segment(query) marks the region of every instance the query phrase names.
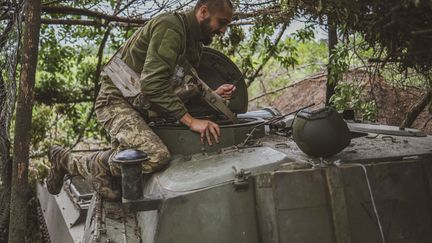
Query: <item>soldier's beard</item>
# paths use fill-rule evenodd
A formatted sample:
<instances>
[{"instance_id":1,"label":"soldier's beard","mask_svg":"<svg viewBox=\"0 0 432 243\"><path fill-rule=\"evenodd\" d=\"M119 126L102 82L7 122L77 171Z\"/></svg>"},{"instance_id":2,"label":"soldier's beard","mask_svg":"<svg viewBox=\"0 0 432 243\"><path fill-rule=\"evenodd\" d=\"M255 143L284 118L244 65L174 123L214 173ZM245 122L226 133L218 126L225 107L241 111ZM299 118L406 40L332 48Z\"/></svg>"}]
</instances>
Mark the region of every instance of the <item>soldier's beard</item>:
<instances>
[{"instance_id":1,"label":"soldier's beard","mask_svg":"<svg viewBox=\"0 0 432 243\"><path fill-rule=\"evenodd\" d=\"M213 31L211 30L210 21L210 17L209 17L205 19L200 23L200 26L201 30L204 35L204 39L202 41L204 45L209 45L212 43L213 37L213 36L217 34L217 31Z\"/></svg>"}]
</instances>

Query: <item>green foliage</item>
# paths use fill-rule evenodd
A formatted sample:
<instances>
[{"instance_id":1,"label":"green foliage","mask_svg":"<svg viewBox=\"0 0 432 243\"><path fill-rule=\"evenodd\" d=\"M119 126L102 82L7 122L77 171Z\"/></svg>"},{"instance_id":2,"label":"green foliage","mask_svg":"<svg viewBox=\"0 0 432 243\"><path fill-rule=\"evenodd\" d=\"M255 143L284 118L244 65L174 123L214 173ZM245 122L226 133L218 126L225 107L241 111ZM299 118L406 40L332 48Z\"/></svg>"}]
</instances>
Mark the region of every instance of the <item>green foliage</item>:
<instances>
[{"instance_id":1,"label":"green foliage","mask_svg":"<svg viewBox=\"0 0 432 243\"><path fill-rule=\"evenodd\" d=\"M386 51L386 56L379 56L379 58L395 61L400 71L412 68L426 75L431 75L432 59L430 44L430 36L428 33L432 19L432 2L429 0L395 0L383 1L379 0L345 1L338 0L318 1L284 0L280 2L284 8L295 9L297 15L301 17L305 15L324 24L331 18L338 26L343 27L344 33L351 32L358 32L370 46L374 46L378 45Z\"/></svg>"},{"instance_id":2,"label":"green foliage","mask_svg":"<svg viewBox=\"0 0 432 243\"><path fill-rule=\"evenodd\" d=\"M356 83L341 82L336 86L335 93L331 98L330 101L335 108L339 111L342 111L348 109L352 109L357 113L362 115L362 119L368 121L376 121L378 113L376 102L373 100L368 101L362 100L363 94L362 89L360 85Z\"/></svg>"},{"instance_id":3,"label":"green foliage","mask_svg":"<svg viewBox=\"0 0 432 243\"><path fill-rule=\"evenodd\" d=\"M329 59L328 67L330 68L331 72L328 76L329 82L331 84L336 84L335 93L331 98L330 101L333 106L340 111L347 109L351 109L362 116L362 119L368 121L376 121L378 113L378 109L375 100L364 100L365 95L361 86L357 81L350 82L344 79L344 75L348 72L351 67L363 64L361 58L365 58L369 55L370 49L366 46L357 46L356 43L364 43L355 36L351 36L348 43L340 42L336 46L331 52ZM357 47L359 50L354 51Z\"/></svg>"},{"instance_id":4,"label":"green foliage","mask_svg":"<svg viewBox=\"0 0 432 243\"><path fill-rule=\"evenodd\" d=\"M295 64L293 65L288 65L282 63L280 57L275 57L268 61L267 65L263 68L262 73L252 85L248 89L250 97L251 98L269 91L278 89L289 85L310 75L318 72L323 71L328 58L328 50L326 40L297 40L296 32L291 35L284 38L284 39L280 44L284 50L280 54L283 58L292 59ZM281 92L278 92L256 101L252 103L253 107L269 106L274 99L280 96ZM264 92L263 85L267 88Z\"/></svg>"},{"instance_id":5,"label":"green foliage","mask_svg":"<svg viewBox=\"0 0 432 243\"><path fill-rule=\"evenodd\" d=\"M396 66L391 64L380 70L379 74L392 85L400 87L418 87L427 90L432 88L432 78L429 76L425 76L420 74L412 69L408 69L401 73Z\"/></svg>"},{"instance_id":6,"label":"green foliage","mask_svg":"<svg viewBox=\"0 0 432 243\"><path fill-rule=\"evenodd\" d=\"M257 24L248 27L236 26L232 26L224 37L215 40L213 47L222 51L230 57L237 65L244 74L247 82L253 83L249 88L249 95L252 97L264 92L263 86L273 89L282 87L287 85L297 78L304 77L305 73L309 74L321 69L323 61L327 58L327 49L325 41L314 41L314 28L312 25L308 25L289 35L285 33L287 24L268 23L268 18L257 19ZM274 98L273 97L266 97L267 103ZM294 69L298 66L305 66L298 70Z\"/></svg>"},{"instance_id":7,"label":"green foliage","mask_svg":"<svg viewBox=\"0 0 432 243\"><path fill-rule=\"evenodd\" d=\"M296 32L293 34L294 38L300 42L304 43L304 42L312 40L315 38L315 29L313 25L309 24L306 24L304 28L300 29Z\"/></svg>"},{"instance_id":8,"label":"green foliage","mask_svg":"<svg viewBox=\"0 0 432 243\"><path fill-rule=\"evenodd\" d=\"M329 84L334 84L341 80L343 76L343 74L347 72L350 66L348 58L349 56L349 51L346 45L339 43L331 52L329 59L329 63L328 66L331 71L328 76L329 82Z\"/></svg>"},{"instance_id":9,"label":"green foliage","mask_svg":"<svg viewBox=\"0 0 432 243\"><path fill-rule=\"evenodd\" d=\"M36 78L36 101L33 110L32 135L32 152L40 154L53 144L60 144L66 146L72 145L81 133L85 132L84 136L103 138L102 127L97 123L94 113L88 124L86 122L90 112L95 95L95 89L98 85L95 79L96 69L98 59L97 55L97 46L101 41L103 32L101 28L61 26L44 26L41 30L40 48ZM105 55L105 61L110 55Z\"/></svg>"}]
</instances>

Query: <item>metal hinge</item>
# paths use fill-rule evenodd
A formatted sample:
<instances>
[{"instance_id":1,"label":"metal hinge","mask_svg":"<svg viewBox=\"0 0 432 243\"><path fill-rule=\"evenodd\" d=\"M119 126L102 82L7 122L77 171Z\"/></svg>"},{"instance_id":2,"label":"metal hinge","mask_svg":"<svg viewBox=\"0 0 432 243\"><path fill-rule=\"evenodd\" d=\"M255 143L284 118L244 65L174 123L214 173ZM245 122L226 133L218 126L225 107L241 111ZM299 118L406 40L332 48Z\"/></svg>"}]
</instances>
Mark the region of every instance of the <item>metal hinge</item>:
<instances>
[{"instance_id":1,"label":"metal hinge","mask_svg":"<svg viewBox=\"0 0 432 243\"><path fill-rule=\"evenodd\" d=\"M243 169L240 169L239 172L235 166L234 166L232 167L235 173L235 178L233 184L236 191L241 190L247 190L249 186L249 176L251 175L251 171Z\"/></svg>"}]
</instances>

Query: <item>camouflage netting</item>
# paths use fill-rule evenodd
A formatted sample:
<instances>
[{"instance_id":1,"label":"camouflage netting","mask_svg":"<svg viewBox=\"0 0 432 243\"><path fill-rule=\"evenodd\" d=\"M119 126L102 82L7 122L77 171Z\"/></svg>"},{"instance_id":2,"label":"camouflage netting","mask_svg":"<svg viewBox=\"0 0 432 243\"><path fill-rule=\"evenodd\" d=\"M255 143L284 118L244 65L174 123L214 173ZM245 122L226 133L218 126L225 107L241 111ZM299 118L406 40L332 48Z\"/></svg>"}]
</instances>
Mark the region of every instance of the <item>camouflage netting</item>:
<instances>
[{"instance_id":1,"label":"camouflage netting","mask_svg":"<svg viewBox=\"0 0 432 243\"><path fill-rule=\"evenodd\" d=\"M383 48L380 56L376 61L385 63L390 62L398 63L402 69L412 68L420 73L430 77L432 64L432 46L429 44L432 39L432 1L428 0L391 0L387 1L375 0L356 1L340 0L330 0L326 1L320 0L285 0L289 7L298 11L298 14L306 14L318 19L323 23L329 16L340 27L348 32L356 31L360 33L368 43L372 46L378 45Z\"/></svg>"},{"instance_id":2,"label":"camouflage netting","mask_svg":"<svg viewBox=\"0 0 432 243\"><path fill-rule=\"evenodd\" d=\"M11 162L9 154L10 150L10 143L9 130L16 98L16 84L17 64L19 51L19 47L21 32L22 14L23 0L19 1L8 0L0 2L0 92L0 242L7 241L7 229L9 209L10 187L10 178Z\"/></svg>"}]
</instances>

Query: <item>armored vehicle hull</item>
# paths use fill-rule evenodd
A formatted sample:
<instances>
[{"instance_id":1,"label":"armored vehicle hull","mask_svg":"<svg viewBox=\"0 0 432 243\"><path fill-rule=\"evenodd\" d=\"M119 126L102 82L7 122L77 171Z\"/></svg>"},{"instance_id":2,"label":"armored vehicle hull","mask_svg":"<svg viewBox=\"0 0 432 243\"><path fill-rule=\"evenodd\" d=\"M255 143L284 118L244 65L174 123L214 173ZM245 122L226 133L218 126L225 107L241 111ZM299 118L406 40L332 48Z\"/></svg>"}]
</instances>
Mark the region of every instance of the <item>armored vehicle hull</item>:
<instances>
[{"instance_id":1,"label":"armored vehicle hull","mask_svg":"<svg viewBox=\"0 0 432 243\"><path fill-rule=\"evenodd\" d=\"M326 160L310 157L302 153L291 139L275 135L266 135L254 141L253 145L241 147L228 147L216 152L185 155L176 154L167 169L148 178L144 186L144 195L153 204L136 205L137 210L125 207L122 203L107 202L92 194L77 180L67 184L58 196L48 195L44 184L38 185L38 193L52 241L87 242L136 242L153 243L184 242L385 242L417 242L432 242L431 202L432 182L432 136L418 137L376 135L354 139L350 146L340 153Z\"/></svg>"},{"instance_id":2,"label":"armored vehicle hull","mask_svg":"<svg viewBox=\"0 0 432 243\"><path fill-rule=\"evenodd\" d=\"M52 242L122 242L161 243L220 243L284 243L288 242L305 243L318 242L325 243L432 242L432 143L432 137L424 135L420 131L377 125L349 123L348 127L352 130L365 135L351 140L351 144L341 152L329 158L314 158L303 153L289 136L292 118L280 119L277 126L267 121L280 114L272 108L239 115L241 124L228 124L207 110L208 107L194 107L198 115L206 114L220 124L223 139L220 144L212 146L200 144L198 135L174 122L153 124L154 131L161 137L173 155L172 160L165 170L144 178L143 187L143 200L133 201L109 202L102 199L81 179L76 177L66 182L60 194L55 196L49 195L43 182L37 186L37 190L46 225ZM230 77L238 78L240 74L236 68L224 68L223 65L231 65L225 57L218 60L218 54L212 50L209 60L219 63L219 70L229 70ZM237 97L231 108L241 113L247 105L242 97ZM223 80L223 75L216 80Z\"/></svg>"}]
</instances>

